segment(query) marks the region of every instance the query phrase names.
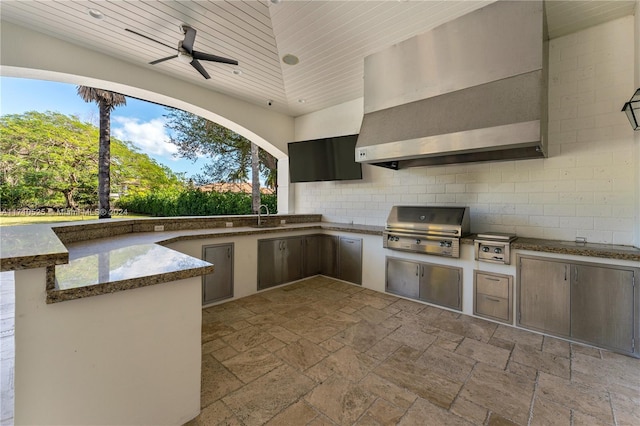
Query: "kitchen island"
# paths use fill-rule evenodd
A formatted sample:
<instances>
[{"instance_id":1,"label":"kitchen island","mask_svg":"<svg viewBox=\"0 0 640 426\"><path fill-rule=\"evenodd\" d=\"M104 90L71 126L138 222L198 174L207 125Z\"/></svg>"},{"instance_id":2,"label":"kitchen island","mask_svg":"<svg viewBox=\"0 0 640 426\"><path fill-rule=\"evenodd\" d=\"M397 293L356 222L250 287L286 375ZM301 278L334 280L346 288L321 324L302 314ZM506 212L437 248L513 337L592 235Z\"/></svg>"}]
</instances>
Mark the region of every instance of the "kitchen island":
<instances>
[{"instance_id":1,"label":"kitchen island","mask_svg":"<svg viewBox=\"0 0 640 426\"><path fill-rule=\"evenodd\" d=\"M68 252L48 227L14 227L3 231L2 267L15 269L16 314L15 319L15 424L183 424L200 412L201 274L214 272L214 265L156 244L133 245L76 259L67 264Z\"/></svg>"}]
</instances>

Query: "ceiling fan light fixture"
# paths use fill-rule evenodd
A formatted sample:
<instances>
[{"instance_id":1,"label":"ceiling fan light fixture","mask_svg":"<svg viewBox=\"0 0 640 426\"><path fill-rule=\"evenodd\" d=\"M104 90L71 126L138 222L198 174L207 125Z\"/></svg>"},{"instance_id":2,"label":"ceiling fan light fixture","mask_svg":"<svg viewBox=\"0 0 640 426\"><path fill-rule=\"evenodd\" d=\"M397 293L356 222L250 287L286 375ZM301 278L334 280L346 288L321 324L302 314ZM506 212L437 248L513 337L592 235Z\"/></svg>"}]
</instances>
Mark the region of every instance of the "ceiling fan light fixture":
<instances>
[{"instance_id":1,"label":"ceiling fan light fixture","mask_svg":"<svg viewBox=\"0 0 640 426\"><path fill-rule=\"evenodd\" d=\"M296 56L292 54L285 54L282 58L283 63L284 63L288 65L295 65L299 63L299 58Z\"/></svg>"},{"instance_id":2,"label":"ceiling fan light fixture","mask_svg":"<svg viewBox=\"0 0 640 426\"><path fill-rule=\"evenodd\" d=\"M296 101L301 104L302 104L306 103L306 99L302 98L301 98Z\"/></svg>"},{"instance_id":3,"label":"ceiling fan light fixture","mask_svg":"<svg viewBox=\"0 0 640 426\"><path fill-rule=\"evenodd\" d=\"M188 64L192 62L193 60L192 56L185 52L179 52L178 55L178 60L181 62Z\"/></svg>"},{"instance_id":4,"label":"ceiling fan light fixture","mask_svg":"<svg viewBox=\"0 0 640 426\"><path fill-rule=\"evenodd\" d=\"M87 12L92 18L100 20L104 19L104 14L98 10L96 9L91 9L91 8L87 10Z\"/></svg>"}]
</instances>

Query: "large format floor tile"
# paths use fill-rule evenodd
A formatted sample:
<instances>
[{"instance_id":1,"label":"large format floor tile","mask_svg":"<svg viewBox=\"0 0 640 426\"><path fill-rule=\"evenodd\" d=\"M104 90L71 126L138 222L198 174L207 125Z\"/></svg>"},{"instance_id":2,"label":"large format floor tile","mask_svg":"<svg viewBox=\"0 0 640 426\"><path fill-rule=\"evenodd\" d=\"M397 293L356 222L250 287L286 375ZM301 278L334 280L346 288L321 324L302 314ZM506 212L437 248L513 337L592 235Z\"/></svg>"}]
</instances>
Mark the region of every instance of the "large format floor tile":
<instances>
[{"instance_id":1,"label":"large format floor tile","mask_svg":"<svg viewBox=\"0 0 640 426\"><path fill-rule=\"evenodd\" d=\"M202 370L201 413L190 425L286 426L363 425L602 425L631 426L640 425L640 360L467 316L323 277L315 277L297 283L205 309L202 327ZM13 425L13 322L11 277L2 274L2 425Z\"/></svg>"},{"instance_id":2,"label":"large format floor tile","mask_svg":"<svg viewBox=\"0 0 640 426\"><path fill-rule=\"evenodd\" d=\"M206 309L203 314L203 350L202 413L191 424L216 425L396 425L640 425L640 360L510 327L365 289L324 277L315 277L291 285Z\"/></svg>"}]
</instances>

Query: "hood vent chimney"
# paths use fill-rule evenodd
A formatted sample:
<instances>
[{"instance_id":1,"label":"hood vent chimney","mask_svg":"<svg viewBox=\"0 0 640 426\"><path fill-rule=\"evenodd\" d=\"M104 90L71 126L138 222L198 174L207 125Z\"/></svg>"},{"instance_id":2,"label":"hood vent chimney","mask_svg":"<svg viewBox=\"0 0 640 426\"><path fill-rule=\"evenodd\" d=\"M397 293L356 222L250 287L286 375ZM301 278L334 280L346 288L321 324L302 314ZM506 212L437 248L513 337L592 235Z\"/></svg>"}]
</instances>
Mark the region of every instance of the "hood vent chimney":
<instances>
[{"instance_id":1,"label":"hood vent chimney","mask_svg":"<svg viewBox=\"0 0 640 426\"><path fill-rule=\"evenodd\" d=\"M408 167L472 162L538 158L546 156L547 91L547 45L546 26L542 1L499 1L490 5L365 58L365 113L356 147L356 161L395 169Z\"/></svg>"}]
</instances>

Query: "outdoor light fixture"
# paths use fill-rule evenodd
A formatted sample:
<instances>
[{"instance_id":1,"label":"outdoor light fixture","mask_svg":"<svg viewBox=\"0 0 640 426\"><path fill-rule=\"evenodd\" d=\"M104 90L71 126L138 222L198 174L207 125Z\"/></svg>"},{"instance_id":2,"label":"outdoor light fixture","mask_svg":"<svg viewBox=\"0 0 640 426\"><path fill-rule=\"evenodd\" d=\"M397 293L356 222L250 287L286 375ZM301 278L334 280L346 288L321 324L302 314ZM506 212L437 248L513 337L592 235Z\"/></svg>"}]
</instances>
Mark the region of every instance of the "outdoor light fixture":
<instances>
[{"instance_id":1,"label":"outdoor light fixture","mask_svg":"<svg viewBox=\"0 0 640 426\"><path fill-rule=\"evenodd\" d=\"M640 130L639 118L640 120L640 89L637 89L636 91L629 101L624 104L622 111L626 113L631 125L634 130Z\"/></svg>"}]
</instances>

